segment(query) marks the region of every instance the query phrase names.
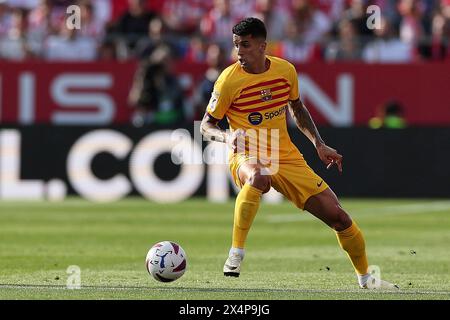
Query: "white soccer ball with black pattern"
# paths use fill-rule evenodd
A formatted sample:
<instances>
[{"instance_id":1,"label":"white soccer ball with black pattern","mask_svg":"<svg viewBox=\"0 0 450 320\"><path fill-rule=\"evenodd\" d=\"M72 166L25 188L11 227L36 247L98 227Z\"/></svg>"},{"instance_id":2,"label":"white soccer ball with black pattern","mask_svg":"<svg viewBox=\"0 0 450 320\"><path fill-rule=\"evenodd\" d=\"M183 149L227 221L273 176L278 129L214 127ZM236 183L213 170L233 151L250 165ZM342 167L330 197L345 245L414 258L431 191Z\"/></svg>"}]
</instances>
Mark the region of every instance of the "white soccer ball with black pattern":
<instances>
[{"instance_id":1,"label":"white soccer ball with black pattern","mask_svg":"<svg viewBox=\"0 0 450 320\"><path fill-rule=\"evenodd\" d=\"M180 245L172 241L162 241L153 245L148 252L145 261L146 267L150 275L155 279L161 282L171 282L180 278L186 272L187 258L185 252Z\"/></svg>"}]
</instances>

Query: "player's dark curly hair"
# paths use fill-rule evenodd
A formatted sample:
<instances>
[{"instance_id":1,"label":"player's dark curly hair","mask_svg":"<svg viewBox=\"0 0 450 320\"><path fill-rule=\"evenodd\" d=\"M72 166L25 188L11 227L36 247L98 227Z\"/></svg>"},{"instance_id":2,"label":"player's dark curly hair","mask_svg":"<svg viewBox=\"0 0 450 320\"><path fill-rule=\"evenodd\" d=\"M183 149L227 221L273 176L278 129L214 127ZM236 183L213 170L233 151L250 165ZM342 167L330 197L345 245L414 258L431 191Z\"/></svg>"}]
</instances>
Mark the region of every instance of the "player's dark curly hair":
<instances>
[{"instance_id":1,"label":"player's dark curly hair","mask_svg":"<svg viewBox=\"0 0 450 320\"><path fill-rule=\"evenodd\" d=\"M248 17L238 23L234 26L232 30L234 35L241 36L245 36L250 35L253 37L258 37L266 39L267 35L267 31L265 26L263 22L259 19L252 17Z\"/></svg>"}]
</instances>

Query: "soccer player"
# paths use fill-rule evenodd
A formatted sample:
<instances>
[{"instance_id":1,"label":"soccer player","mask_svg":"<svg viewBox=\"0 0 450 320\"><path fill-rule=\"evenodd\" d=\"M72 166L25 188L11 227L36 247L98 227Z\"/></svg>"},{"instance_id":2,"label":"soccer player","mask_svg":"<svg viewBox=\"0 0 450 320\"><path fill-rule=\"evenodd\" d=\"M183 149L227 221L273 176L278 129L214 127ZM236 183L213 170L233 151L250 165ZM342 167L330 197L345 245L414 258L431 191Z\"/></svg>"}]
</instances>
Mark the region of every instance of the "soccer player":
<instances>
[{"instance_id":1,"label":"soccer player","mask_svg":"<svg viewBox=\"0 0 450 320\"><path fill-rule=\"evenodd\" d=\"M236 199L232 240L232 246L223 269L224 275L238 277L241 270L241 263L244 257L244 246L249 231L260 204L262 194L268 192L271 186L300 208L309 212L335 230L339 244L347 253L356 272L360 288L398 288L397 286L383 280L374 278L368 271L368 266L363 235L357 225L343 209L336 196L327 184L307 164L302 155L290 139L287 131L286 110L288 109L301 132L306 135L314 145L320 158L329 169L335 164L342 173L342 155L324 143L307 109L300 99L298 85L297 73L294 66L286 60L265 54L267 32L263 22L255 18L246 18L233 27L233 42L237 53L238 61L224 70L215 83L211 98L201 125L201 132L207 140L226 143L230 146L229 165L233 179L241 189ZM218 123L226 115L231 131L226 131L219 128ZM261 152L264 146L270 152ZM253 152L256 145L257 152Z\"/></svg>"}]
</instances>

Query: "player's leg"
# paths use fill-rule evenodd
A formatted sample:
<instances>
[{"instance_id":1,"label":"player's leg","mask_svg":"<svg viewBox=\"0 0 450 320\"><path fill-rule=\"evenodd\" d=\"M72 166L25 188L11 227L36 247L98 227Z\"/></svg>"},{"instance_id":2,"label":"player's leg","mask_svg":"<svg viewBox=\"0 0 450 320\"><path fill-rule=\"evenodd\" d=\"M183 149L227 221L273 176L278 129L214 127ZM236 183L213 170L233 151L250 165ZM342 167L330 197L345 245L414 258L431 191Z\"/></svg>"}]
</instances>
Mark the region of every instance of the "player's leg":
<instances>
[{"instance_id":1,"label":"player's leg","mask_svg":"<svg viewBox=\"0 0 450 320\"><path fill-rule=\"evenodd\" d=\"M258 209L262 193L267 193L270 189L270 176L262 173L263 168L259 165L246 162L239 168L238 173L239 179L243 186L238 195L236 201L234 216L233 239L233 247L240 248L244 248L245 243L248 233Z\"/></svg>"},{"instance_id":2,"label":"player's leg","mask_svg":"<svg viewBox=\"0 0 450 320\"><path fill-rule=\"evenodd\" d=\"M240 272L240 264L244 256L244 248L248 233L258 210L262 194L270 190L270 176L262 173L263 168L258 164L252 164L248 162L244 162L239 168L237 173L242 187L236 199L234 218L232 242L232 246L229 253L229 257L224 266L224 274L227 276L239 276Z\"/></svg>"},{"instance_id":3,"label":"player's leg","mask_svg":"<svg viewBox=\"0 0 450 320\"><path fill-rule=\"evenodd\" d=\"M306 210L321 220L331 228L335 230L338 241L342 249L346 251L357 274L360 286L366 288L371 285L373 280L376 282L373 287L377 286L381 288L395 288L396 286L380 279L371 279L368 270L368 262L365 247L365 243L363 235L356 223L350 217L341 206L334 192L328 188L318 194L311 196L306 202L304 208Z\"/></svg>"},{"instance_id":4,"label":"player's leg","mask_svg":"<svg viewBox=\"0 0 450 320\"><path fill-rule=\"evenodd\" d=\"M329 187L327 189L318 194L312 196L306 201L304 209L306 210L321 220L336 232L337 239L340 245L347 253L357 273L362 275L367 273L368 265L365 249L365 242L362 233L356 224L343 209L333 191Z\"/></svg>"}]
</instances>

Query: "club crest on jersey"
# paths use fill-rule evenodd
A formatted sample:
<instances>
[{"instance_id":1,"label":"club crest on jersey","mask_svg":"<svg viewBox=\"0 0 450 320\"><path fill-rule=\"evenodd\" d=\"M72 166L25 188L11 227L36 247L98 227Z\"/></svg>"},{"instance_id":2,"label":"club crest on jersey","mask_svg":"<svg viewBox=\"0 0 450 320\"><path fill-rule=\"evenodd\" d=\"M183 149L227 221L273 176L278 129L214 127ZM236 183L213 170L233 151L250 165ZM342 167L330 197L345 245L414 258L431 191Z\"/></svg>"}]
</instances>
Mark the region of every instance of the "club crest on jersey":
<instances>
[{"instance_id":1,"label":"club crest on jersey","mask_svg":"<svg viewBox=\"0 0 450 320\"><path fill-rule=\"evenodd\" d=\"M270 90L271 89L264 89L260 91L261 95L261 100L264 101L268 101L272 99L272 94Z\"/></svg>"}]
</instances>

